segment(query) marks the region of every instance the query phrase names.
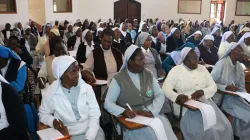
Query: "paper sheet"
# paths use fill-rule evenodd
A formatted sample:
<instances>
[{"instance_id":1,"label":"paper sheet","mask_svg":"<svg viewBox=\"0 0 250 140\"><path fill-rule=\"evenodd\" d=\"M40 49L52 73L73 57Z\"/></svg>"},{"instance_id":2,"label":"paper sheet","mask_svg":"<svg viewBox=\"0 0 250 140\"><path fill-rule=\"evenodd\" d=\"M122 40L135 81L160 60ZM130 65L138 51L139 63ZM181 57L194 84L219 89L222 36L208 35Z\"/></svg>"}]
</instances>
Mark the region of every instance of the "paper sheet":
<instances>
[{"instance_id":1,"label":"paper sheet","mask_svg":"<svg viewBox=\"0 0 250 140\"><path fill-rule=\"evenodd\" d=\"M154 120L153 119L153 118L146 117L137 115L135 118L129 119L131 118L127 118L124 120L128 121L140 124L147 125Z\"/></svg>"},{"instance_id":2,"label":"paper sheet","mask_svg":"<svg viewBox=\"0 0 250 140\"><path fill-rule=\"evenodd\" d=\"M96 78L96 82L93 84L98 85L105 85L109 82L106 80L97 80Z\"/></svg>"},{"instance_id":3,"label":"paper sheet","mask_svg":"<svg viewBox=\"0 0 250 140\"><path fill-rule=\"evenodd\" d=\"M76 57L76 53L78 52L75 51L68 51L70 55L71 56Z\"/></svg>"},{"instance_id":4,"label":"paper sheet","mask_svg":"<svg viewBox=\"0 0 250 140\"><path fill-rule=\"evenodd\" d=\"M210 68L208 67L214 68L214 65L205 64L204 66L207 68Z\"/></svg>"},{"instance_id":5,"label":"paper sheet","mask_svg":"<svg viewBox=\"0 0 250 140\"><path fill-rule=\"evenodd\" d=\"M47 128L49 129L45 129L43 130L37 131L37 133L42 140L54 140L59 139L64 137L59 131L53 128Z\"/></svg>"},{"instance_id":6,"label":"paper sheet","mask_svg":"<svg viewBox=\"0 0 250 140\"><path fill-rule=\"evenodd\" d=\"M192 100L187 101L185 104L188 105L198 108L201 112L203 121L204 131L205 131L210 128L214 125L216 124L216 115L214 110L212 106L198 101Z\"/></svg>"},{"instance_id":7,"label":"paper sheet","mask_svg":"<svg viewBox=\"0 0 250 140\"><path fill-rule=\"evenodd\" d=\"M48 84L47 82L44 89L41 89L41 92L42 96L46 93L49 86L49 82Z\"/></svg>"},{"instance_id":8,"label":"paper sheet","mask_svg":"<svg viewBox=\"0 0 250 140\"><path fill-rule=\"evenodd\" d=\"M226 90L222 90L222 91L227 92L238 95L249 102L250 104L250 94L249 93L239 92L234 92Z\"/></svg>"}]
</instances>

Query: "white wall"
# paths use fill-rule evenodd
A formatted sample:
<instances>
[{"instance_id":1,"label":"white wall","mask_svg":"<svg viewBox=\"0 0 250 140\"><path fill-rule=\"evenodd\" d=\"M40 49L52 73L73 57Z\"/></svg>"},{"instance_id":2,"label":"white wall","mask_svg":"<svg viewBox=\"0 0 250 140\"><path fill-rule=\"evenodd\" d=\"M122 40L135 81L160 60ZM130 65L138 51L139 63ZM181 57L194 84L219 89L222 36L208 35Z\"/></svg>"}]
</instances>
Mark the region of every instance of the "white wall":
<instances>
[{"instance_id":1,"label":"white wall","mask_svg":"<svg viewBox=\"0 0 250 140\"><path fill-rule=\"evenodd\" d=\"M20 21L23 25L25 25L29 22L28 15L28 5L27 0L16 0L17 12L17 14L0 14L0 29L3 29L6 22L7 23L11 23L12 25L13 28L15 23Z\"/></svg>"}]
</instances>

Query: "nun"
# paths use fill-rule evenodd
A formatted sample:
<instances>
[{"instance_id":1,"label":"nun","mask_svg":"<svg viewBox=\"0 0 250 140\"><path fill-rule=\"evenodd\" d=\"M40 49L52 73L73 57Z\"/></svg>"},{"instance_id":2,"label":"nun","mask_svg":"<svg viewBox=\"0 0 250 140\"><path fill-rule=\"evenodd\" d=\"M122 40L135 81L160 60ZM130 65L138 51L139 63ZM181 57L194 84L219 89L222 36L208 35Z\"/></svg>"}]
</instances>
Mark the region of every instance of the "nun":
<instances>
[{"instance_id":1,"label":"nun","mask_svg":"<svg viewBox=\"0 0 250 140\"><path fill-rule=\"evenodd\" d=\"M73 28L74 35L69 38L67 43L67 47L69 51L77 51L79 46L83 41L82 40L82 29L80 27L76 26L74 27Z\"/></svg>"},{"instance_id":2,"label":"nun","mask_svg":"<svg viewBox=\"0 0 250 140\"><path fill-rule=\"evenodd\" d=\"M121 31L120 38L120 39L125 41L127 47L128 47L132 44L132 40L131 36L129 32L127 32L127 27L128 29L127 25L128 27L127 23L121 23L120 28L120 33Z\"/></svg>"},{"instance_id":3,"label":"nun","mask_svg":"<svg viewBox=\"0 0 250 140\"><path fill-rule=\"evenodd\" d=\"M149 33L151 36L152 41L151 46L153 48L159 53L165 53L166 51L166 44L163 38L163 43L161 40L158 36L158 31L156 26L154 25L149 28Z\"/></svg>"},{"instance_id":4,"label":"nun","mask_svg":"<svg viewBox=\"0 0 250 140\"><path fill-rule=\"evenodd\" d=\"M166 135L164 135L165 139L172 140L178 140L173 132L170 122L161 114L159 114L164 102L164 95L157 81L154 77L151 72L144 68L144 61L145 57L140 47L132 45L125 51L125 60L120 70L113 78L110 84L105 100L104 107L108 112L117 117L121 115L127 118L135 118L136 114L152 118L159 118L164 127ZM123 139L126 140L158 140L155 131L150 127L144 127L139 129L133 130L123 129ZM130 105L133 111L130 111L126 106L126 102Z\"/></svg>"},{"instance_id":5,"label":"nun","mask_svg":"<svg viewBox=\"0 0 250 140\"><path fill-rule=\"evenodd\" d=\"M160 70L161 66L161 62L157 52L154 48L151 47L151 40L152 42L151 35L149 33L143 32L138 36L138 46L141 47L143 53L145 57L145 68L149 69L153 74L155 78L158 78L158 75L160 78L160 74L159 76L158 72Z\"/></svg>"},{"instance_id":6,"label":"nun","mask_svg":"<svg viewBox=\"0 0 250 140\"><path fill-rule=\"evenodd\" d=\"M225 51L229 46L230 43L233 42L234 42L235 37L233 32L232 31L228 31L224 33L222 37L222 38L218 52L220 58L224 55Z\"/></svg>"},{"instance_id":7,"label":"nun","mask_svg":"<svg viewBox=\"0 0 250 140\"><path fill-rule=\"evenodd\" d=\"M33 56L35 49L35 48L37 44L37 38L31 31L31 27L28 25L27 25L24 31L25 31L22 37L27 41L30 47L31 56L32 54Z\"/></svg>"},{"instance_id":8,"label":"nun","mask_svg":"<svg viewBox=\"0 0 250 140\"><path fill-rule=\"evenodd\" d=\"M49 39L50 29L51 31L52 25L49 23L47 23L47 24L43 26L43 36L41 38L40 37L36 46L36 51L39 52L39 51Z\"/></svg>"},{"instance_id":9,"label":"nun","mask_svg":"<svg viewBox=\"0 0 250 140\"><path fill-rule=\"evenodd\" d=\"M29 139L28 135L26 130L28 129L26 122L26 119L23 105L22 101L16 90L10 85L4 77L0 74L0 139L3 140L25 140Z\"/></svg>"},{"instance_id":10,"label":"nun","mask_svg":"<svg viewBox=\"0 0 250 140\"><path fill-rule=\"evenodd\" d=\"M250 57L250 32L248 32L244 34L241 38L238 43L240 44L243 49L243 54L249 57Z\"/></svg>"},{"instance_id":11,"label":"nun","mask_svg":"<svg viewBox=\"0 0 250 140\"><path fill-rule=\"evenodd\" d=\"M232 42L226 50L224 55L216 64L213 69L211 73L213 79L216 83L219 90L228 90L234 92L247 92L245 88L245 77L243 68L240 63L241 62L243 61L243 55L242 57L243 50L239 43ZM234 135L240 138L240 140L248 140L250 136L250 105L244 99L240 97L236 97L229 95L224 95L224 99L222 103L221 102L222 98L222 94L216 93L213 97L214 102L218 105L221 105L221 110L225 112L228 115L232 116L233 118L232 124Z\"/></svg>"},{"instance_id":12,"label":"nun","mask_svg":"<svg viewBox=\"0 0 250 140\"><path fill-rule=\"evenodd\" d=\"M78 64L75 59L71 56L62 56L54 58L52 64L52 68L53 74L56 79L49 87L46 93L44 94L41 105L39 109L39 116L40 122L58 130L65 136L72 135L71 140L104 140L104 134L99 124L99 118L101 114L98 104L95 97L95 94L91 86L87 84L82 80L79 72L79 68Z\"/></svg>"},{"instance_id":13,"label":"nun","mask_svg":"<svg viewBox=\"0 0 250 140\"><path fill-rule=\"evenodd\" d=\"M114 37L112 45L113 47L121 51L122 54L124 54L127 48L127 46L125 42L125 41L120 38L121 34L121 32L118 27L115 27L111 30L113 30L113 35Z\"/></svg>"},{"instance_id":14,"label":"nun","mask_svg":"<svg viewBox=\"0 0 250 140\"><path fill-rule=\"evenodd\" d=\"M191 35L188 37L187 36L186 42L188 42L193 43L197 48L199 45L201 40L202 34L202 32L201 31L197 31Z\"/></svg>"},{"instance_id":15,"label":"nun","mask_svg":"<svg viewBox=\"0 0 250 140\"><path fill-rule=\"evenodd\" d=\"M89 29L85 29L82 34L82 42L84 42L80 44L76 54L76 59L78 62L79 63L85 63L85 62L87 59L89 55L92 51L93 49L97 47L94 43L93 41L93 37L91 31Z\"/></svg>"},{"instance_id":16,"label":"nun","mask_svg":"<svg viewBox=\"0 0 250 140\"><path fill-rule=\"evenodd\" d=\"M105 29L101 28L98 28L94 37L96 38L94 38L94 42L96 45L100 45L101 43L102 36L103 34L103 30Z\"/></svg>"},{"instance_id":17,"label":"nun","mask_svg":"<svg viewBox=\"0 0 250 140\"><path fill-rule=\"evenodd\" d=\"M214 38L214 44L218 49L219 47L222 39L221 35L221 31L219 27L215 26L212 31L211 34Z\"/></svg>"},{"instance_id":18,"label":"nun","mask_svg":"<svg viewBox=\"0 0 250 140\"><path fill-rule=\"evenodd\" d=\"M178 28L174 27L173 29L172 27L170 34L168 35L166 43L167 47L166 52L170 53L171 52L178 48L184 44L183 40L181 38L180 30Z\"/></svg>"},{"instance_id":19,"label":"nun","mask_svg":"<svg viewBox=\"0 0 250 140\"><path fill-rule=\"evenodd\" d=\"M69 38L73 36L74 35L73 30L73 25L72 24L68 24L65 31L64 32L63 39L65 44L67 44Z\"/></svg>"},{"instance_id":20,"label":"nun","mask_svg":"<svg viewBox=\"0 0 250 140\"><path fill-rule=\"evenodd\" d=\"M170 70L177 65L179 65L181 62L181 57L180 53L182 49L186 47L190 47L190 48L194 49L196 48L193 43L187 42L186 43L181 46L181 47L176 49L176 50L171 52L166 59L162 62L162 66L167 74L168 73L169 73Z\"/></svg>"},{"instance_id":21,"label":"nun","mask_svg":"<svg viewBox=\"0 0 250 140\"><path fill-rule=\"evenodd\" d=\"M217 87L210 74L204 66L198 64L198 58L194 49L188 47L184 47L181 52L181 62L182 64L175 67L170 71L164 83L162 88L167 98L169 98L173 103L174 115L182 117L180 123L181 130L185 140L233 140L233 136L231 124L228 120L216 105L211 99L217 90ZM184 105L183 104L190 99L193 99L204 103L212 106L215 112L216 116L216 124L210 128L204 131L202 115L200 111L192 111L185 107L183 107L182 112L182 116L180 116L180 105Z\"/></svg>"},{"instance_id":22,"label":"nun","mask_svg":"<svg viewBox=\"0 0 250 140\"><path fill-rule=\"evenodd\" d=\"M214 37L211 35L206 35L201 42L198 48L199 48L200 55L199 60L200 60L206 63L206 64L215 65L219 58L218 53L218 48L214 46Z\"/></svg>"},{"instance_id":23,"label":"nun","mask_svg":"<svg viewBox=\"0 0 250 140\"><path fill-rule=\"evenodd\" d=\"M140 33L143 32L148 32L148 30L147 23L143 21L141 21L140 24L138 31L135 37L134 43L136 46L137 42L137 39Z\"/></svg>"}]
</instances>

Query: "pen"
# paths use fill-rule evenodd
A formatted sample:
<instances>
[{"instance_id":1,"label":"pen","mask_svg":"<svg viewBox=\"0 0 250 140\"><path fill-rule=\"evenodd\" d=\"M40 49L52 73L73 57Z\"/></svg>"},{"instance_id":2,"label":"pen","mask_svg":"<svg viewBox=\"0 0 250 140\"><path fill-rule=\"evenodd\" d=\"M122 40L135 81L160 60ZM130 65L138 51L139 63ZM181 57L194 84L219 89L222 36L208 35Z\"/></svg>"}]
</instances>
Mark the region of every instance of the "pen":
<instances>
[{"instance_id":1,"label":"pen","mask_svg":"<svg viewBox=\"0 0 250 140\"><path fill-rule=\"evenodd\" d=\"M62 124L61 126L59 119L56 119L59 124L60 128L62 128Z\"/></svg>"},{"instance_id":2,"label":"pen","mask_svg":"<svg viewBox=\"0 0 250 140\"><path fill-rule=\"evenodd\" d=\"M234 87L235 85L234 81L233 80L232 83Z\"/></svg>"},{"instance_id":3,"label":"pen","mask_svg":"<svg viewBox=\"0 0 250 140\"><path fill-rule=\"evenodd\" d=\"M202 62L204 62L204 61L201 57Z\"/></svg>"},{"instance_id":4,"label":"pen","mask_svg":"<svg viewBox=\"0 0 250 140\"><path fill-rule=\"evenodd\" d=\"M133 111L129 104L127 102L126 105L131 111Z\"/></svg>"},{"instance_id":5,"label":"pen","mask_svg":"<svg viewBox=\"0 0 250 140\"><path fill-rule=\"evenodd\" d=\"M40 78L40 80L44 86L45 86L44 82L42 78Z\"/></svg>"}]
</instances>

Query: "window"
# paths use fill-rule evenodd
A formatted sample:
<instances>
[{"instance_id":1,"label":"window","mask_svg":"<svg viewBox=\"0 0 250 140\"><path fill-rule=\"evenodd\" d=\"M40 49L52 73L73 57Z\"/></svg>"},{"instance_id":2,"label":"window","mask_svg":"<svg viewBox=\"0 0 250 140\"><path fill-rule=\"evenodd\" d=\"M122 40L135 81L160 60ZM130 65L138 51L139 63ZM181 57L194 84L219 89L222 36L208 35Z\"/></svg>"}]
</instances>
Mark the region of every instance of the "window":
<instances>
[{"instance_id":1,"label":"window","mask_svg":"<svg viewBox=\"0 0 250 140\"><path fill-rule=\"evenodd\" d=\"M0 0L0 13L6 14L11 13L16 13L17 12L16 7L16 0Z\"/></svg>"},{"instance_id":2,"label":"window","mask_svg":"<svg viewBox=\"0 0 250 140\"><path fill-rule=\"evenodd\" d=\"M202 0L178 0L178 13L185 14L201 14L201 10Z\"/></svg>"},{"instance_id":3,"label":"window","mask_svg":"<svg viewBox=\"0 0 250 140\"><path fill-rule=\"evenodd\" d=\"M250 16L250 9L249 11L250 7L250 0L237 0L236 3L236 8L235 15L238 16Z\"/></svg>"},{"instance_id":4,"label":"window","mask_svg":"<svg viewBox=\"0 0 250 140\"><path fill-rule=\"evenodd\" d=\"M53 12L55 13L59 13L72 12L72 0L53 0Z\"/></svg>"}]
</instances>

